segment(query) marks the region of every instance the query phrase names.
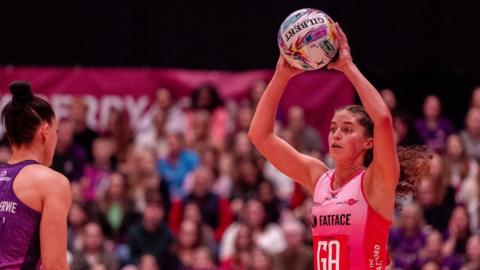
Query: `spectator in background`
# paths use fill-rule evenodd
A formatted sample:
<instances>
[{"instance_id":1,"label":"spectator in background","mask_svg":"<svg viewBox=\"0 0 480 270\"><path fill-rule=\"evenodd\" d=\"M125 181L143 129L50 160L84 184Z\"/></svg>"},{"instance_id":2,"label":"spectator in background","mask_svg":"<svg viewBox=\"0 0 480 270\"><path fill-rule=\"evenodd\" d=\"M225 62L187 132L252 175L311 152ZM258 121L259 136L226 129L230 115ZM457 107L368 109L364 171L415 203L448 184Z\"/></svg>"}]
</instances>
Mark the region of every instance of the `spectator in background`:
<instances>
[{"instance_id":1,"label":"spectator in background","mask_svg":"<svg viewBox=\"0 0 480 270\"><path fill-rule=\"evenodd\" d=\"M53 157L52 168L66 176L71 182L75 182L79 180L83 174L85 166L87 162L87 157L86 150L81 146L74 142L74 123L70 120L64 119L59 121L57 130L58 136L58 140L54 155Z\"/></svg>"},{"instance_id":2,"label":"spectator in background","mask_svg":"<svg viewBox=\"0 0 480 270\"><path fill-rule=\"evenodd\" d=\"M87 111L88 107L85 101L82 97L72 98L70 105L70 109L71 117L75 131L74 134L74 142L84 148L87 154L87 159L89 162L93 162L93 142L98 136L97 132L88 126L87 121Z\"/></svg>"},{"instance_id":3,"label":"spectator in background","mask_svg":"<svg viewBox=\"0 0 480 270\"><path fill-rule=\"evenodd\" d=\"M84 200L88 203L95 203L99 196L106 188L108 184L107 180L107 176L111 173L115 166L113 161L114 147L115 147L111 139L107 137L97 137L93 143L93 153L94 159L93 164L85 166L84 171L84 176L80 179L83 190Z\"/></svg>"},{"instance_id":4,"label":"spectator in background","mask_svg":"<svg viewBox=\"0 0 480 270\"><path fill-rule=\"evenodd\" d=\"M207 146L201 148L198 152L199 153L202 165L203 165L210 168L215 178L219 175L219 152L215 149L212 147L207 145ZM187 191L191 191L191 188Z\"/></svg>"},{"instance_id":5,"label":"spectator in background","mask_svg":"<svg viewBox=\"0 0 480 270\"><path fill-rule=\"evenodd\" d=\"M446 229L451 213L456 204L455 199L455 191L449 184L449 180L445 175L445 169L444 160L440 154L433 153L429 163L430 167L430 171L419 184L417 187L417 196L416 198L418 202L423 208L424 218L427 224L442 232Z\"/></svg>"},{"instance_id":6,"label":"spectator in background","mask_svg":"<svg viewBox=\"0 0 480 270\"><path fill-rule=\"evenodd\" d=\"M251 265L250 270L276 270L273 263L273 256L264 249L259 247L257 247L253 249L252 254L252 261Z\"/></svg>"},{"instance_id":7,"label":"spectator in background","mask_svg":"<svg viewBox=\"0 0 480 270\"><path fill-rule=\"evenodd\" d=\"M263 169L263 174L266 179L272 182L279 198L288 205L290 205L292 197L296 188L296 185L300 186L294 181L275 167L266 159ZM292 145L293 143L293 135L291 131L287 129L280 129L278 132L279 136L283 139L288 143Z\"/></svg>"},{"instance_id":8,"label":"spectator in background","mask_svg":"<svg viewBox=\"0 0 480 270\"><path fill-rule=\"evenodd\" d=\"M303 223L306 228L311 228L311 208L313 204L311 193L306 187L296 182L295 181L294 189L291 197L289 206L292 210L293 214L295 218ZM312 239L312 234L307 234L306 237L310 242Z\"/></svg>"},{"instance_id":9,"label":"spectator in background","mask_svg":"<svg viewBox=\"0 0 480 270\"><path fill-rule=\"evenodd\" d=\"M90 222L85 225L83 232L84 242L82 248L78 252L74 254L73 261L71 265L72 270L86 270L93 269L94 265L102 264L104 267L104 269L111 270L116 270L118 267L117 263L117 259L114 254L105 247L104 242L104 236L101 227L98 223Z\"/></svg>"},{"instance_id":10,"label":"spectator in background","mask_svg":"<svg viewBox=\"0 0 480 270\"><path fill-rule=\"evenodd\" d=\"M417 259L415 263L415 269L419 269L425 266L429 263L434 263L439 266L443 264L444 257L442 252L443 240L442 234L436 230L431 230L427 235L425 244L421 250L419 251Z\"/></svg>"},{"instance_id":11,"label":"spectator in background","mask_svg":"<svg viewBox=\"0 0 480 270\"><path fill-rule=\"evenodd\" d=\"M447 152L444 158L445 160L445 170L446 172L445 177L450 181L450 185L456 190L456 201L459 203L464 203L467 210L472 218L470 224L470 229L475 230L478 226L478 215L477 211L479 198L478 182L479 172L478 163L467 156L465 147L461 138L457 135L451 135L447 141Z\"/></svg>"},{"instance_id":12,"label":"spectator in background","mask_svg":"<svg viewBox=\"0 0 480 270\"><path fill-rule=\"evenodd\" d=\"M266 180L259 183L257 193L257 198L263 205L266 211L266 222L271 223L279 223L281 218L282 213L286 210L286 206L278 197L275 192L275 188L271 182Z\"/></svg>"},{"instance_id":13,"label":"spectator in background","mask_svg":"<svg viewBox=\"0 0 480 270\"><path fill-rule=\"evenodd\" d=\"M423 117L416 120L415 125L416 130L419 135L422 142L424 144L432 150L440 153L444 153L446 138L454 132L454 128L450 120L441 116L442 107L440 101L438 97L434 95L430 95L425 98L423 106Z\"/></svg>"},{"instance_id":14,"label":"spectator in background","mask_svg":"<svg viewBox=\"0 0 480 270\"><path fill-rule=\"evenodd\" d=\"M194 255L193 262L193 266L190 270L216 270L217 268L212 251L208 247L202 246L198 248L197 248Z\"/></svg>"},{"instance_id":15,"label":"spectator in background","mask_svg":"<svg viewBox=\"0 0 480 270\"><path fill-rule=\"evenodd\" d=\"M189 269L193 268L194 264L194 259L195 253L200 246L202 246L203 240L201 225L191 220L186 220L181 223L180 228L177 239L177 241L174 245L173 250L174 254L178 257L179 265L179 269Z\"/></svg>"},{"instance_id":16,"label":"spectator in background","mask_svg":"<svg viewBox=\"0 0 480 270\"><path fill-rule=\"evenodd\" d=\"M99 214L105 217L112 235L111 236L115 244L126 243L126 236L129 227L138 221L140 217L134 210L134 203L130 198L129 193L130 189L126 178L123 174L116 172L109 175L109 183L106 190L99 199Z\"/></svg>"},{"instance_id":17,"label":"spectator in background","mask_svg":"<svg viewBox=\"0 0 480 270\"><path fill-rule=\"evenodd\" d=\"M172 252L172 246L175 240L172 234L164 221L164 209L162 204L161 197L158 193L151 193L147 200L147 205L143 213L142 221L131 227L128 239L128 245L130 249L131 259L132 263L137 264L142 256L146 254L154 255L157 260L160 269L175 269L176 263L175 256Z\"/></svg>"},{"instance_id":18,"label":"spectator in background","mask_svg":"<svg viewBox=\"0 0 480 270\"><path fill-rule=\"evenodd\" d=\"M190 123L189 127L185 133L185 139L187 147L196 151L199 152L200 149L207 147L212 144L213 137L211 135L211 131L209 125L209 111L201 109L203 110L195 110L190 113Z\"/></svg>"},{"instance_id":19,"label":"spectator in background","mask_svg":"<svg viewBox=\"0 0 480 270\"><path fill-rule=\"evenodd\" d=\"M265 209L262 203L256 199L252 198L245 203L242 215L240 219L245 221L245 223L252 231L253 238L256 245L267 251L269 254L274 255L284 251L286 247L285 237L281 228L277 223L268 223L266 217ZM238 232L240 221L238 221L231 224L224 233L220 246L220 259L226 260L224 259L231 257L234 249L234 240Z\"/></svg>"},{"instance_id":20,"label":"spectator in background","mask_svg":"<svg viewBox=\"0 0 480 270\"><path fill-rule=\"evenodd\" d=\"M174 207L172 209L172 222L174 227L178 228L179 222L179 217L183 216L183 212L186 205L192 203L197 204L201 212L202 219L214 232L215 240L220 240L224 231L232 221L231 210L230 211L229 201L220 197L212 192L212 186L215 179L212 169L206 166L200 166L193 172L193 184L191 192L184 197L180 203L174 203ZM175 219L178 222L174 222Z\"/></svg>"},{"instance_id":21,"label":"spectator in background","mask_svg":"<svg viewBox=\"0 0 480 270\"><path fill-rule=\"evenodd\" d=\"M232 187L233 183L231 173L232 175L232 155L227 151L220 153L212 147L208 146L200 150L200 153L202 165L211 168L214 178L211 191L215 194L223 198L229 198L232 191ZM186 192L191 192L193 184L194 172L191 172L187 178L184 187Z\"/></svg>"},{"instance_id":22,"label":"spectator in background","mask_svg":"<svg viewBox=\"0 0 480 270\"><path fill-rule=\"evenodd\" d=\"M183 208L183 216L181 217L181 221L179 225L181 225L181 222L188 220L192 221L199 225L201 230L202 238L202 245L207 246L213 250L215 250L217 246L214 236L214 232L210 226L204 222L199 205L194 202L191 202L186 204ZM176 227L170 226L174 233L178 234L180 226Z\"/></svg>"},{"instance_id":23,"label":"spectator in background","mask_svg":"<svg viewBox=\"0 0 480 270\"><path fill-rule=\"evenodd\" d=\"M290 206L293 211L294 216L303 223L307 227L311 226L311 217L310 208L313 202L311 196L309 192L306 188L301 185L296 183L295 186L294 192L292 195L291 202ZM307 237L311 236L311 234L308 234Z\"/></svg>"},{"instance_id":24,"label":"spectator in background","mask_svg":"<svg viewBox=\"0 0 480 270\"><path fill-rule=\"evenodd\" d=\"M251 229L245 224L239 223L237 232L234 239L233 250L230 255L220 259L220 270L247 270L251 262L251 258L254 245L255 246Z\"/></svg>"},{"instance_id":25,"label":"spectator in background","mask_svg":"<svg viewBox=\"0 0 480 270\"><path fill-rule=\"evenodd\" d=\"M248 132L253 115L253 111L252 107L245 105L241 105L238 111L236 125L236 132Z\"/></svg>"},{"instance_id":26,"label":"spectator in background","mask_svg":"<svg viewBox=\"0 0 480 270\"><path fill-rule=\"evenodd\" d=\"M215 194L223 198L229 198L232 191L232 155L227 151L220 153L215 149L209 146L203 148L199 151L202 166L208 167L212 171L214 179L212 185L211 191ZM195 176L195 171L191 171L186 177L183 187L186 193L191 193L193 187Z\"/></svg>"},{"instance_id":27,"label":"spectator in background","mask_svg":"<svg viewBox=\"0 0 480 270\"><path fill-rule=\"evenodd\" d=\"M448 225L448 229L444 232L444 236L445 242L443 246L443 255L446 257L453 257L452 260L461 260L464 253L465 255L467 241L471 234L469 223L469 218L468 213L464 206L457 206L453 211Z\"/></svg>"},{"instance_id":28,"label":"spectator in background","mask_svg":"<svg viewBox=\"0 0 480 270\"><path fill-rule=\"evenodd\" d=\"M148 254L144 254L140 259L138 270L159 270L159 266L155 256Z\"/></svg>"},{"instance_id":29,"label":"spectator in background","mask_svg":"<svg viewBox=\"0 0 480 270\"><path fill-rule=\"evenodd\" d=\"M75 252L81 249L84 244L83 238L82 236L84 228L90 219L91 216L86 205L74 200L71 207L68 217L67 245L68 250L71 252Z\"/></svg>"},{"instance_id":30,"label":"spectator in background","mask_svg":"<svg viewBox=\"0 0 480 270\"><path fill-rule=\"evenodd\" d=\"M137 135L139 135L144 132L151 132L149 131L152 127L152 123L156 122L155 118L161 113L164 120L164 130L166 133L179 132L184 133L186 130L186 117L181 104L175 99L174 95L174 91L168 88L162 87L156 90L153 102L151 108L137 125L136 127Z\"/></svg>"},{"instance_id":31,"label":"spectator in background","mask_svg":"<svg viewBox=\"0 0 480 270\"><path fill-rule=\"evenodd\" d=\"M394 124L396 144L400 146L404 146L417 145L422 144L416 132L413 122L412 118L406 113L398 112L393 117L393 124Z\"/></svg>"},{"instance_id":32,"label":"spectator in background","mask_svg":"<svg viewBox=\"0 0 480 270\"><path fill-rule=\"evenodd\" d=\"M442 201L442 203L449 207L450 209L454 208L456 204L455 195L455 190L450 183L450 177L446 168L446 162L444 156L436 153L433 153L429 164L430 168L428 175L426 177L433 181L436 185L436 195L440 197L437 198Z\"/></svg>"},{"instance_id":33,"label":"spectator in background","mask_svg":"<svg viewBox=\"0 0 480 270\"><path fill-rule=\"evenodd\" d=\"M264 179L256 162L251 158L242 158L236 162L236 170L234 173L234 186L232 194L231 203L231 208L234 214L238 214L243 207L243 202L253 198L257 197L258 186Z\"/></svg>"},{"instance_id":34,"label":"spectator in background","mask_svg":"<svg viewBox=\"0 0 480 270\"><path fill-rule=\"evenodd\" d=\"M459 133L465 145L466 151L468 156L474 159L478 162L480 162L480 107L473 107L468 110L465 123L466 123L466 128Z\"/></svg>"},{"instance_id":35,"label":"spectator in background","mask_svg":"<svg viewBox=\"0 0 480 270\"><path fill-rule=\"evenodd\" d=\"M131 151L134 138L134 134L130 124L130 119L128 113L125 109L122 110L114 108L111 108L110 113L108 119L107 126L103 133L111 139L114 145L114 155L115 161L121 164L125 163L127 161L127 157Z\"/></svg>"},{"instance_id":36,"label":"spectator in background","mask_svg":"<svg viewBox=\"0 0 480 270\"><path fill-rule=\"evenodd\" d=\"M229 199L231 197L233 186L233 156L229 152L225 152L220 154L218 161L218 175L217 180L214 184L212 188L214 193L218 194L220 197Z\"/></svg>"},{"instance_id":37,"label":"spectator in background","mask_svg":"<svg viewBox=\"0 0 480 270\"><path fill-rule=\"evenodd\" d=\"M429 178L427 178L421 181L417 189L417 194L418 202L421 206L423 208L424 218L427 224L438 230L442 232L447 228L448 221L450 217L452 210L449 205L444 203L443 200L445 195L444 190L441 184Z\"/></svg>"},{"instance_id":38,"label":"spectator in background","mask_svg":"<svg viewBox=\"0 0 480 270\"><path fill-rule=\"evenodd\" d=\"M239 132L235 134L233 141L233 147L232 151L235 159L238 160L244 158L256 158L256 154L254 149L252 145L248 139L248 136L246 132Z\"/></svg>"},{"instance_id":39,"label":"spectator in background","mask_svg":"<svg viewBox=\"0 0 480 270\"><path fill-rule=\"evenodd\" d=\"M105 264L99 263L95 263L97 264L93 264L90 268L90 270L108 270L108 268Z\"/></svg>"},{"instance_id":40,"label":"spectator in background","mask_svg":"<svg viewBox=\"0 0 480 270\"><path fill-rule=\"evenodd\" d=\"M200 162L200 159L197 153L184 147L185 145L183 133L171 133L167 135L168 146L169 152L167 156L159 159L157 163L157 170L164 178L168 184L169 188L169 192L172 200L180 200L185 194L183 187L185 176L199 166Z\"/></svg>"},{"instance_id":41,"label":"spectator in background","mask_svg":"<svg viewBox=\"0 0 480 270\"><path fill-rule=\"evenodd\" d=\"M394 93L391 89L386 88L380 91L380 93L387 106L392 114L394 127L396 144L400 146L405 146L418 145L422 144L422 141L417 133L412 116L406 111L400 110L398 104L397 99Z\"/></svg>"},{"instance_id":42,"label":"spectator in background","mask_svg":"<svg viewBox=\"0 0 480 270\"><path fill-rule=\"evenodd\" d=\"M461 270L476 270L480 269L480 236L478 235L472 235L469 239L467 243L466 252L466 261Z\"/></svg>"},{"instance_id":43,"label":"spectator in background","mask_svg":"<svg viewBox=\"0 0 480 270\"><path fill-rule=\"evenodd\" d=\"M431 261L430 261L426 263L421 267L421 270L441 270L440 265L438 263Z\"/></svg>"},{"instance_id":44,"label":"spectator in background","mask_svg":"<svg viewBox=\"0 0 480 270\"><path fill-rule=\"evenodd\" d=\"M385 103L389 109L393 116L394 115L397 113L397 101L396 97L394 93L391 89L387 88L380 90L380 93Z\"/></svg>"},{"instance_id":45,"label":"spectator in background","mask_svg":"<svg viewBox=\"0 0 480 270\"><path fill-rule=\"evenodd\" d=\"M140 133L138 133L135 139L135 148L140 149L146 151L154 151L156 157L164 157L168 154L166 135L166 113L161 110L157 110L153 116L152 121L147 129Z\"/></svg>"},{"instance_id":46,"label":"spectator in background","mask_svg":"<svg viewBox=\"0 0 480 270\"><path fill-rule=\"evenodd\" d=\"M310 126L306 124L305 115L304 109L299 106L293 106L288 109L288 119L286 128L292 132L293 138L293 146L300 152L308 153L312 152L316 152L323 153L325 150L323 146L323 142L317 130Z\"/></svg>"},{"instance_id":47,"label":"spectator in background","mask_svg":"<svg viewBox=\"0 0 480 270\"><path fill-rule=\"evenodd\" d=\"M471 181L475 179L478 173L478 165L476 161L472 159L467 156L465 146L459 135L455 134L451 134L447 140L446 151L443 157L444 157L444 177L446 177L445 181L454 189L457 195L462 192L462 187L465 181Z\"/></svg>"},{"instance_id":48,"label":"spectator in background","mask_svg":"<svg viewBox=\"0 0 480 270\"><path fill-rule=\"evenodd\" d=\"M203 110L208 111L209 115L209 126L210 142L213 147L220 150L225 149L227 137L232 131L233 127L233 122L230 115L218 93L217 89L212 84L203 84L192 91L191 98L191 106L190 110L187 114L187 131L192 125L192 117L196 111Z\"/></svg>"},{"instance_id":49,"label":"spectator in background","mask_svg":"<svg viewBox=\"0 0 480 270\"><path fill-rule=\"evenodd\" d=\"M72 199L73 200L71 201L84 203L85 201L85 197L83 191L82 183L79 181L80 182L75 182L71 184Z\"/></svg>"},{"instance_id":50,"label":"spectator in background","mask_svg":"<svg viewBox=\"0 0 480 270\"><path fill-rule=\"evenodd\" d=\"M423 225L421 208L416 204L410 204L404 207L400 213L400 217L398 221L398 226L391 229L389 240L389 251L391 252L391 256L393 260L394 267L407 270L411 269L413 270L420 251L424 245L426 236L422 230Z\"/></svg>"},{"instance_id":51,"label":"spectator in background","mask_svg":"<svg viewBox=\"0 0 480 270\"><path fill-rule=\"evenodd\" d=\"M471 96L470 103L470 107L475 107L480 108L480 86L476 86L473 90Z\"/></svg>"},{"instance_id":52,"label":"spectator in background","mask_svg":"<svg viewBox=\"0 0 480 270\"><path fill-rule=\"evenodd\" d=\"M149 194L157 192L161 195L162 204L165 212L165 216L168 216L171 207L171 203L169 189L169 185L166 181L158 172L156 166L156 158L153 151L148 151L137 149L133 152L132 159L132 169L128 178L131 189L130 192L135 204L135 208L137 212L143 212L146 206L146 200Z\"/></svg>"},{"instance_id":53,"label":"spectator in background","mask_svg":"<svg viewBox=\"0 0 480 270\"><path fill-rule=\"evenodd\" d=\"M458 195L459 201L462 204L464 204L467 210L470 217L470 227L472 232L480 232L480 173L477 173L476 177L472 178L468 178L462 185L461 189Z\"/></svg>"},{"instance_id":54,"label":"spectator in background","mask_svg":"<svg viewBox=\"0 0 480 270\"><path fill-rule=\"evenodd\" d=\"M292 269L299 270L309 270L314 269L313 264L313 256L311 248L305 244L304 238L305 234L305 228L302 223L296 220L290 220L282 224L282 229L285 235L287 246L286 250L274 256L275 269L280 270L288 270Z\"/></svg>"},{"instance_id":55,"label":"spectator in background","mask_svg":"<svg viewBox=\"0 0 480 270\"><path fill-rule=\"evenodd\" d=\"M264 79L256 79L251 83L248 103L252 110L255 110L258 103L266 88L267 84Z\"/></svg>"}]
</instances>

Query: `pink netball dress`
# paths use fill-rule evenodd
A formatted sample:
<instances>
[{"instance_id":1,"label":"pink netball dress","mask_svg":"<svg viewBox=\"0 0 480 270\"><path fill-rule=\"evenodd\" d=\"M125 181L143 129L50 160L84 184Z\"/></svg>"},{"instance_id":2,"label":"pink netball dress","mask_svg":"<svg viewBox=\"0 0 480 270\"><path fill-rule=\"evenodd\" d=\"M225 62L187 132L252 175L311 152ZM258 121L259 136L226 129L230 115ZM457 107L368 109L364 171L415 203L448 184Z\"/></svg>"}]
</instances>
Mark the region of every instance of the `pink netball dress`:
<instances>
[{"instance_id":1,"label":"pink netball dress","mask_svg":"<svg viewBox=\"0 0 480 270\"><path fill-rule=\"evenodd\" d=\"M391 223L375 211L368 203L365 197L362 182L366 171L362 171L342 187L336 190L331 189L335 173L334 170L330 170L322 175L315 188L311 216L311 223L313 236L314 270L363 270L367 269L384 270L387 264L387 242L389 230Z\"/></svg>"}]
</instances>

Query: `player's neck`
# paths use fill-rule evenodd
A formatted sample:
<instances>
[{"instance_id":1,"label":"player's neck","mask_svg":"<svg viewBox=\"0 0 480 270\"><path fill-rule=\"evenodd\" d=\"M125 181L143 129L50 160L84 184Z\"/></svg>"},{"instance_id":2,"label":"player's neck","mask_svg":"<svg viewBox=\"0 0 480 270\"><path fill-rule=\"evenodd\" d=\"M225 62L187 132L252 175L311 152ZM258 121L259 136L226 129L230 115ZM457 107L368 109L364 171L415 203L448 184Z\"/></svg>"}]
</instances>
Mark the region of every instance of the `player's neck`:
<instances>
[{"instance_id":1,"label":"player's neck","mask_svg":"<svg viewBox=\"0 0 480 270\"><path fill-rule=\"evenodd\" d=\"M8 162L9 164L13 164L26 160L34 160L40 163L43 163L43 156L40 152L40 151L36 149L32 149L24 146L16 147L14 145L12 155L9 161Z\"/></svg>"},{"instance_id":2,"label":"player's neck","mask_svg":"<svg viewBox=\"0 0 480 270\"><path fill-rule=\"evenodd\" d=\"M361 164L354 164L346 165L342 166L341 164L338 165L336 165L335 170L334 183L334 187L340 187L342 186L363 170L366 168Z\"/></svg>"}]
</instances>

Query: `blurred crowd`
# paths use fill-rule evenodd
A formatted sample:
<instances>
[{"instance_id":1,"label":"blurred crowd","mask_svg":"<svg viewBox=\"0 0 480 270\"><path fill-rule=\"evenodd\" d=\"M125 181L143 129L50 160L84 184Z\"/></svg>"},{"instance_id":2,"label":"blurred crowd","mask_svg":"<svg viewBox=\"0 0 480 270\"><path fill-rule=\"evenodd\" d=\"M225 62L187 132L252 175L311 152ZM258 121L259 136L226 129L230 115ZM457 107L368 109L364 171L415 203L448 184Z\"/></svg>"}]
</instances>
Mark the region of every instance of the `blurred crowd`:
<instances>
[{"instance_id":1,"label":"blurred crowd","mask_svg":"<svg viewBox=\"0 0 480 270\"><path fill-rule=\"evenodd\" d=\"M266 86L262 80L252 83L250 95L240 102L223 101L213 85L201 85L187 97L176 97L174 89L159 88L155 93L153 110L138 123L130 123L126 111L114 109L110 111L107 127L95 131L86 124L87 106L81 97L73 98L70 107L70 118L58 119L58 142L52 167L69 178L72 188L73 202L68 219L68 249L70 266L72 270L95 269L153 270L157 269L206 270L272 270L313 269L312 240L310 230L311 196L299 185L280 172L257 153L246 136L257 103ZM389 250L394 269L480 269L480 104L480 86L472 91L471 99L464 123L453 123L442 111L442 103L436 95L426 97L423 104L423 115L413 115L398 105L393 91L385 89L380 92L393 114L397 144L403 146L425 144L432 152L430 172L418 185L417 192L399 202L401 207L396 213L389 240ZM275 132L299 151L322 160L331 167L335 166L328 156L328 146L316 129L307 124L302 107L292 106L276 123ZM0 147L0 162L6 162L10 154L8 144L4 138Z\"/></svg>"}]
</instances>

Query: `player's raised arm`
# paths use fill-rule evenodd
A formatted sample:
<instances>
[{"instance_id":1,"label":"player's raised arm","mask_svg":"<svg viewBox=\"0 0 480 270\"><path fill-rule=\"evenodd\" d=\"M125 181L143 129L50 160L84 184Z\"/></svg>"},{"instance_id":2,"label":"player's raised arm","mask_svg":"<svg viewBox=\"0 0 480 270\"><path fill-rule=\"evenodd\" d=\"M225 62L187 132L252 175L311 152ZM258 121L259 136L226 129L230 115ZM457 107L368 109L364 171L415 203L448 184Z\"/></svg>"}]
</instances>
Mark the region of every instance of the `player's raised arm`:
<instances>
[{"instance_id":1,"label":"player's raised arm","mask_svg":"<svg viewBox=\"0 0 480 270\"><path fill-rule=\"evenodd\" d=\"M283 57L279 57L274 75L267 87L257 106L248 134L251 141L263 156L271 162L276 167L285 174L310 190L313 191L316 182L322 173L327 170L327 166L319 160L300 153L273 132L274 128L275 118L280 100L290 79L303 71L289 65Z\"/></svg>"},{"instance_id":2,"label":"player's raised arm","mask_svg":"<svg viewBox=\"0 0 480 270\"><path fill-rule=\"evenodd\" d=\"M338 60L328 65L328 67L336 69L343 72L351 82L356 90L365 109L374 124L373 145L373 160L370 166L373 173L378 181L379 188L384 192L388 190L393 195L398 182L400 171L400 167L396 149L391 113L378 91L363 75L354 63L353 63L347 38L345 34L338 24L336 24L338 35L340 55Z\"/></svg>"}]
</instances>

